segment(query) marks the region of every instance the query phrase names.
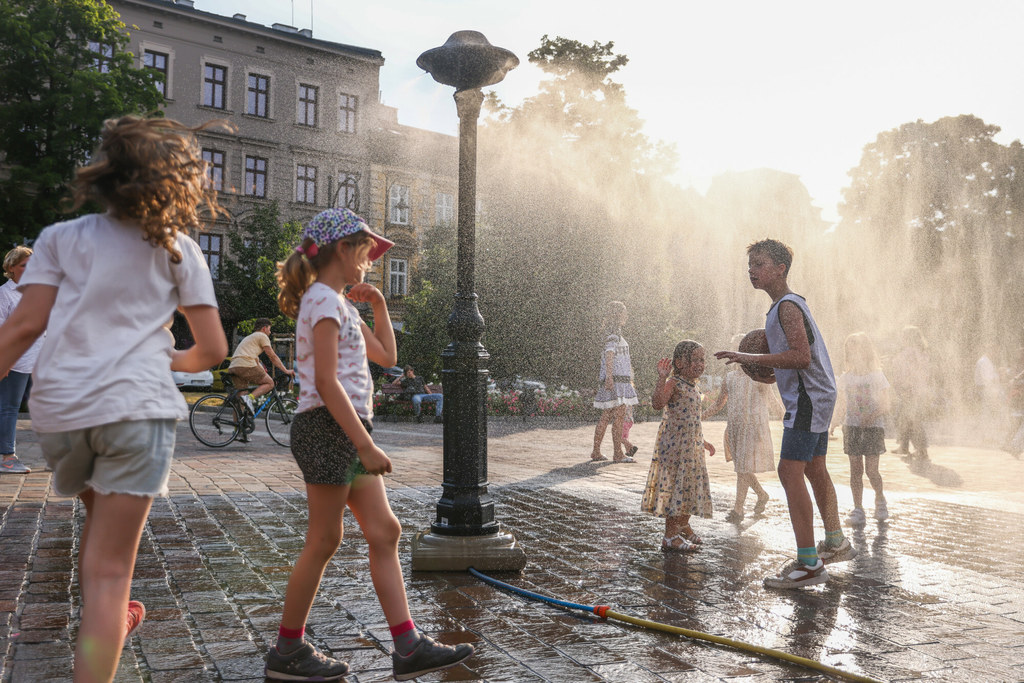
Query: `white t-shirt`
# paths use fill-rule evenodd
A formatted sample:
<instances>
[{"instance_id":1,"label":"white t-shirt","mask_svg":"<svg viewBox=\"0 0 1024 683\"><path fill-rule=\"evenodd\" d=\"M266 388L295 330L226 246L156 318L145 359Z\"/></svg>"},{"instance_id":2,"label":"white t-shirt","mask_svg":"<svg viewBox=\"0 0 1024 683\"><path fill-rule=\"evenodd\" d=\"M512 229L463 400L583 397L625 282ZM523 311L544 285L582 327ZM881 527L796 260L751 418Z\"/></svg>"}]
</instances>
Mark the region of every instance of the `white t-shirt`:
<instances>
[{"instance_id":1,"label":"white t-shirt","mask_svg":"<svg viewBox=\"0 0 1024 683\"><path fill-rule=\"evenodd\" d=\"M888 389L890 385L885 376L880 369L867 374L855 374L851 372L847 372L840 376L838 383L838 390L844 398L846 405L844 424L853 427L884 427L885 421L885 414L880 412L884 391ZM867 419L870 414L878 412L874 419Z\"/></svg>"},{"instance_id":2,"label":"white t-shirt","mask_svg":"<svg viewBox=\"0 0 1024 683\"><path fill-rule=\"evenodd\" d=\"M17 306L22 296L13 280L7 280L0 288L0 325L8 318ZM44 337L40 336L33 344L17 361L10 369L14 371L26 374L32 373L43 342Z\"/></svg>"},{"instance_id":3,"label":"white t-shirt","mask_svg":"<svg viewBox=\"0 0 1024 683\"><path fill-rule=\"evenodd\" d=\"M29 406L35 431L54 432L81 429L120 421L187 417L187 405L172 379L169 362L175 341L168 328L177 306L217 305L210 273L197 243L179 232L176 245L182 256L181 264L172 264L167 251L144 240L141 230L131 222L120 221L107 214L91 214L45 228L33 246L34 251L18 289L35 283L59 287L49 319L47 334L35 367Z\"/></svg>"},{"instance_id":4,"label":"white t-shirt","mask_svg":"<svg viewBox=\"0 0 1024 683\"><path fill-rule=\"evenodd\" d=\"M302 412L325 405L316 389L314 364L313 329L317 323L326 318L336 320L340 326L338 346L337 377L359 416L367 420L373 419L373 382L370 374L365 341L362 331L362 321L356 308L346 297L325 284L315 282L302 297L296 327L296 370L299 378L300 388L298 411Z\"/></svg>"}]
</instances>

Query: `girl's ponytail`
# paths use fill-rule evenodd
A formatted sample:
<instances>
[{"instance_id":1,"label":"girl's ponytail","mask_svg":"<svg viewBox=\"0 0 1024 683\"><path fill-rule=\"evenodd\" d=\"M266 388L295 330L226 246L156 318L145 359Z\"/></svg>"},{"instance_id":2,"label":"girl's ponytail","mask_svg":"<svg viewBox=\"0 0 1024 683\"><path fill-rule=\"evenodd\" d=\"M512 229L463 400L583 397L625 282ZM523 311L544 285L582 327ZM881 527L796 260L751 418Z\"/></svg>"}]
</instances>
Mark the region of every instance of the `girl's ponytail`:
<instances>
[{"instance_id":1,"label":"girl's ponytail","mask_svg":"<svg viewBox=\"0 0 1024 683\"><path fill-rule=\"evenodd\" d=\"M320 255L318 252L312 259L303 253L316 244L312 239L306 238L296 250L283 262L278 263L277 279L280 290L278 297L278 305L283 314L292 319L297 319L301 298L316 279L317 271L315 263Z\"/></svg>"}]
</instances>

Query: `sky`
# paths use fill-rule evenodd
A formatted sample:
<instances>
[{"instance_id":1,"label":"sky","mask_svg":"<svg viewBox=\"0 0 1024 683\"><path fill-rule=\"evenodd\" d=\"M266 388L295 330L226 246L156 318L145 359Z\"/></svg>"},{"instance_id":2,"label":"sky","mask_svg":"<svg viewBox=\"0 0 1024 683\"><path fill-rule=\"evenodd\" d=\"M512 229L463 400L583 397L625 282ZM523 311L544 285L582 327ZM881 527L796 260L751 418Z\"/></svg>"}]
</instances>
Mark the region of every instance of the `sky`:
<instances>
[{"instance_id":1,"label":"sky","mask_svg":"<svg viewBox=\"0 0 1024 683\"><path fill-rule=\"evenodd\" d=\"M492 44L512 50L522 62L491 90L512 107L536 93L543 74L526 60L545 33L589 43L614 41L614 53L628 56L629 64L612 77L626 88L627 103L639 112L647 137L676 145L679 159L676 183L704 192L716 174L769 167L799 175L826 220L838 220L837 204L862 151L879 133L919 119L929 122L949 115L972 114L1003 130L995 139L1004 145L1024 137L1024 60L1019 59L1020 27L1024 26L1024 3L1017 0L863 0L859 2L734 0L634 0L630 2L596 0L195 0L195 8L229 16L240 11L251 21L268 25L276 22L312 29L315 38L380 50L386 61L380 72L381 102L396 108L402 124L456 135L458 124L451 88L436 83L414 64L419 53L443 44L455 30L480 30Z\"/></svg>"}]
</instances>

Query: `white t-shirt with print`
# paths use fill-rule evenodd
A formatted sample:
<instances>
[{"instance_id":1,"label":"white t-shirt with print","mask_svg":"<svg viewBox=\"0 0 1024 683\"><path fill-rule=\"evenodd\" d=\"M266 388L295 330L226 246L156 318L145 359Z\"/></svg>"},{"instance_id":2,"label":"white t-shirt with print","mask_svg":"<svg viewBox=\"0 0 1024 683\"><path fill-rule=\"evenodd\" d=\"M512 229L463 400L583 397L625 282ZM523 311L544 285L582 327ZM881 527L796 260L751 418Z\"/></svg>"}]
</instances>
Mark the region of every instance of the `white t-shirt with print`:
<instances>
[{"instance_id":1,"label":"white t-shirt with print","mask_svg":"<svg viewBox=\"0 0 1024 683\"><path fill-rule=\"evenodd\" d=\"M144 240L141 230L134 223L118 220L107 214L90 214L45 228L33 246L34 251L18 287L41 284L59 288L49 319L46 337L37 360L29 404L34 430L41 432L69 431L129 420L187 418L187 404L171 378L170 363L174 342L169 326L176 308L199 305L217 306L211 276L200 248L189 236L179 233L176 240L183 262L173 265L167 251Z\"/></svg>"},{"instance_id":2,"label":"white t-shirt with print","mask_svg":"<svg viewBox=\"0 0 1024 683\"><path fill-rule=\"evenodd\" d=\"M307 291L301 299L298 318L296 324L296 371L299 377L300 389L298 411L302 412L325 405L316 389L314 363L313 330L317 323L326 318L335 320L339 326L337 376L357 413L362 419L371 420L373 415L373 382L370 374L365 341L362 331L362 321L355 306L343 295L326 285L316 282Z\"/></svg>"},{"instance_id":3,"label":"white t-shirt with print","mask_svg":"<svg viewBox=\"0 0 1024 683\"><path fill-rule=\"evenodd\" d=\"M23 295L18 291L16 283L12 280L7 280L0 288L0 325L13 313ZM29 375L33 370L45 336L40 336L32 345L16 362L11 368L13 371Z\"/></svg>"},{"instance_id":4,"label":"white t-shirt with print","mask_svg":"<svg viewBox=\"0 0 1024 683\"><path fill-rule=\"evenodd\" d=\"M846 405L844 424L853 427L885 427L885 415L879 412L881 407L884 392L890 385L885 376L881 370L876 370L866 374L856 374L849 371L841 375L837 383L837 390L843 394ZM872 413L877 413L874 419L867 419Z\"/></svg>"}]
</instances>

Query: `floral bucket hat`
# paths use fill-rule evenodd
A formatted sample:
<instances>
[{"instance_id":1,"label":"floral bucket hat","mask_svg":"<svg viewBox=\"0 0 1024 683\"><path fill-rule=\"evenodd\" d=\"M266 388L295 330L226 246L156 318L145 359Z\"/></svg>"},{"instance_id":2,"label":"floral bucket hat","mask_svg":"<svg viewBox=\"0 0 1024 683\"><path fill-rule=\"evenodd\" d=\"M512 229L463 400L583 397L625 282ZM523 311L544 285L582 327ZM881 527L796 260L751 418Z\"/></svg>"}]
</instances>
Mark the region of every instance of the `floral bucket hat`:
<instances>
[{"instance_id":1,"label":"floral bucket hat","mask_svg":"<svg viewBox=\"0 0 1024 683\"><path fill-rule=\"evenodd\" d=\"M347 208L329 208L313 217L303 230L302 237L312 239L315 243L317 248L321 245L332 243L344 237L362 231L374 240L375 244L369 255L371 261L376 260L395 244L393 242L372 232L363 219ZM309 255L310 248L305 253Z\"/></svg>"}]
</instances>

